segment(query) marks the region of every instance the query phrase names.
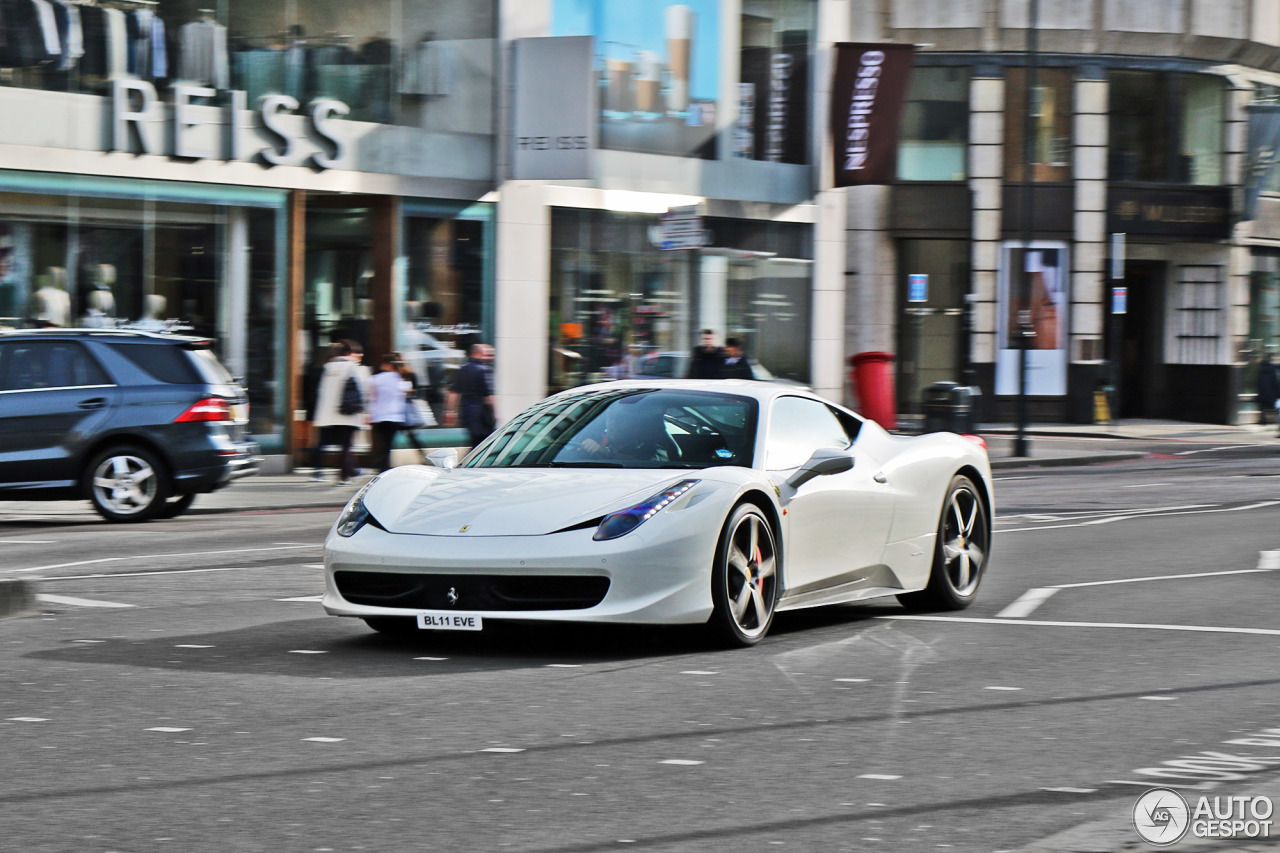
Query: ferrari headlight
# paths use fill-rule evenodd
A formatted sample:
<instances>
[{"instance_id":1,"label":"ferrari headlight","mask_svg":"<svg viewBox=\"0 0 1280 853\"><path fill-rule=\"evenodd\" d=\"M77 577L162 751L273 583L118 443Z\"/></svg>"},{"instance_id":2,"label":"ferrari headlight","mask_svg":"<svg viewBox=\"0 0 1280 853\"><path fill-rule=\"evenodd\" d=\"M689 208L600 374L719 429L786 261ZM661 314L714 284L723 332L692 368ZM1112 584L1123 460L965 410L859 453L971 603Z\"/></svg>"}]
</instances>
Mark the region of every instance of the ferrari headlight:
<instances>
[{"instance_id":1,"label":"ferrari headlight","mask_svg":"<svg viewBox=\"0 0 1280 853\"><path fill-rule=\"evenodd\" d=\"M362 527L373 518L364 503L364 497L369 488L379 479L376 477L361 488L340 514L337 521L336 530L339 535L345 537L351 537Z\"/></svg>"},{"instance_id":2,"label":"ferrari headlight","mask_svg":"<svg viewBox=\"0 0 1280 853\"><path fill-rule=\"evenodd\" d=\"M694 479L681 481L654 495L642 502L629 508L608 514L602 520L593 536L594 541L602 541L611 540L625 535L656 514L692 488L701 481Z\"/></svg>"}]
</instances>

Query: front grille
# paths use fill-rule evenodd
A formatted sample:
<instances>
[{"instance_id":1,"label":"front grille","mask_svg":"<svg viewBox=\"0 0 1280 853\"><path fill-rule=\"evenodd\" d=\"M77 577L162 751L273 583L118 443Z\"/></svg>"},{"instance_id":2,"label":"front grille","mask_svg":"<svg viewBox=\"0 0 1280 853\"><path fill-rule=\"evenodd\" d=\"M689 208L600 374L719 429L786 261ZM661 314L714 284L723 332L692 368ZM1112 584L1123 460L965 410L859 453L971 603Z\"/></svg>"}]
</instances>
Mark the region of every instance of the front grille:
<instances>
[{"instance_id":1,"label":"front grille","mask_svg":"<svg viewBox=\"0 0 1280 853\"><path fill-rule=\"evenodd\" d=\"M427 610L527 611L584 609L600 604L611 584L608 578L593 576L543 576L413 574L378 572L339 571L335 573L335 583L342 597L353 604ZM455 593L456 603L450 603L449 590Z\"/></svg>"}]
</instances>

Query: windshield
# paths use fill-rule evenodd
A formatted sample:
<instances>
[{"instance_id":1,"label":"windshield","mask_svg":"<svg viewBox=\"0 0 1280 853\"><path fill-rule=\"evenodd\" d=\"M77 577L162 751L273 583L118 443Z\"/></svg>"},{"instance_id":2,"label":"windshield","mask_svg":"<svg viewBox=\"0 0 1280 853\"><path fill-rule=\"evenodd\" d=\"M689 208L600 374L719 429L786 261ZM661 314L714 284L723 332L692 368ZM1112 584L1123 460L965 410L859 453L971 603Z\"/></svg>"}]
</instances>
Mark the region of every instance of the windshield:
<instances>
[{"instance_id":1,"label":"windshield","mask_svg":"<svg viewBox=\"0 0 1280 853\"><path fill-rule=\"evenodd\" d=\"M557 395L526 410L476 448L460 467L673 468L697 469L727 465L749 467L753 461L758 407L754 399L712 392L663 389L603 389Z\"/></svg>"}]
</instances>

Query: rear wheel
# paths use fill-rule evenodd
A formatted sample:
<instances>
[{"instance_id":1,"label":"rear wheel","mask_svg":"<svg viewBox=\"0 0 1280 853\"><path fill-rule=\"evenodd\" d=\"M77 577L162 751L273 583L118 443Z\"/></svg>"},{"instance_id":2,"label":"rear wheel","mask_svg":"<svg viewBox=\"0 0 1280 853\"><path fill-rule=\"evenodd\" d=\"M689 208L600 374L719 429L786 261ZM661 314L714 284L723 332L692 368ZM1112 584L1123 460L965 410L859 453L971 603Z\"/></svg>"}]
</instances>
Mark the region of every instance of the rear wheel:
<instances>
[{"instance_id":1,"label":"rear wheel","mask_svg":"<svg viewBox=\"0 0 1280 853\"><path fill-rule=\"evenodd\" d=\"M957 475L951 481L939 520L932 568L928 585L924 590L897 596L903 605L915 610L958 610L968 607L974 599L979 585L984 575L991 543L991 527L985 506L974 483L967 476Z\"/></svg>"},{"instance_id":2,"label":"rear wheel","mask_svg":"<svg viewBox=\"0 0 1280 853\"><path fill-rule=\"evenodd\" d=\"M156 516L164 505L170 491L167 473L159 458L151 450L138 446L121 446L101 452L91 462L86 473L86 491L96 510L106 519L113 522L135 522L147 520Z\"/></svg>"},{"instance_id":3,"label":"rear wheel","mask_svg":"<svg viewBox=\"0 0 1280 853\"><path fill-rule=\"evenodd\" d=\"M720 539L712 574L713 612L710 625L721 639L735 645L749 646L761 641L772 623L778 588L778 563L774 533L768 520L755 504L740 504L730 515Z\"/></svg>"}]
</instances>

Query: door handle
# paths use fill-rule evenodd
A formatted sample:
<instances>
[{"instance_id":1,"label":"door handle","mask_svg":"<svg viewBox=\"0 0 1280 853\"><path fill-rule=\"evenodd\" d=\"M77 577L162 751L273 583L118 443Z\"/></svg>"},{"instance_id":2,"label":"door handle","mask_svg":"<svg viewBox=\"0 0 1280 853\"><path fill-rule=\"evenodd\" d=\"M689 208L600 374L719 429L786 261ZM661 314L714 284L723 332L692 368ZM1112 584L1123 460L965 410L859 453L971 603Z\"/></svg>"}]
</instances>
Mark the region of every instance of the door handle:
<instances>
[{"instance_id":1,"label":"door handle","mask_svg":"<svg viewBox=\"0 0 1280 853\"><path fill-rule=\"evenodd\" d=\"M108 404L106 398L100 397L96 398L92 398L81 401L78 405L78 408L83 409L97 409L105 407Z\"/></svg>"},{"instance_id":2,"label":"door handle","mask_svg":"<svg viewBox=\"0 0 1280 853\"><path fill-rule=\"evenodd\" d=\"M887 483L887 479L886 475L882 472L878 472L873 475L873 479L876 483L883 484Z\"/></svg>"}]
</instances>

